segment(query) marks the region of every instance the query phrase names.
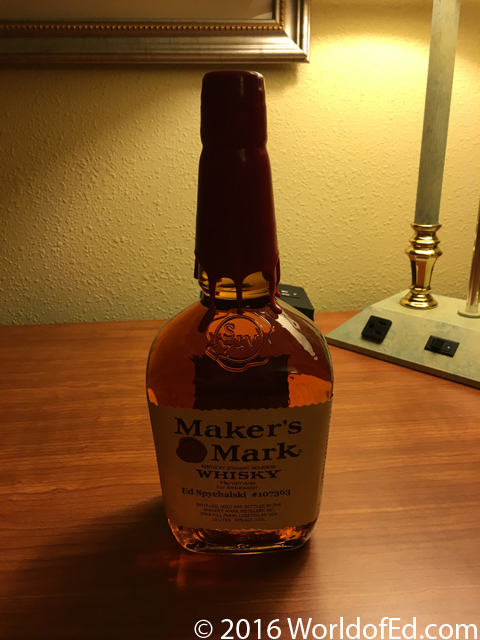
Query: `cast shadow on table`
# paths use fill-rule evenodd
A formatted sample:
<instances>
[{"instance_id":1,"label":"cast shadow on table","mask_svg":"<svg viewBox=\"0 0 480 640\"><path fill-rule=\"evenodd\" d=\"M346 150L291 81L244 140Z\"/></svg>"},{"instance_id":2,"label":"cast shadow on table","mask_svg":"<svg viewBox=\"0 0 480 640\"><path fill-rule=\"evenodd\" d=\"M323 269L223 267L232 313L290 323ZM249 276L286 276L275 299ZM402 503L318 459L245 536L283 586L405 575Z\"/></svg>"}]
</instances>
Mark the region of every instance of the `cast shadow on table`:
<instances>
[{"instance_id":1,"label":"cast shadow on table","mask_svg":"<svg viewBox=\"0 0 480 640\"><path fill-rule=\"evenodd\" d=\"M308 545L296 551L277 554L238 556L218 556L194 554L183 550L174 539L169 529L160 500L154 500L107 518L93 521L89 528L37 550L37 556L22 567L0 628L0 637L10 640L67 640L72 638L86 640L175 640L195 638L194 623L201 619L211 620L215 630L213 637L219 637L229 629L221 620L225 618L239 619L249 617L252 626L255 618L271 619L285 607L309 554Z\"/></svg>"}]
</instances>

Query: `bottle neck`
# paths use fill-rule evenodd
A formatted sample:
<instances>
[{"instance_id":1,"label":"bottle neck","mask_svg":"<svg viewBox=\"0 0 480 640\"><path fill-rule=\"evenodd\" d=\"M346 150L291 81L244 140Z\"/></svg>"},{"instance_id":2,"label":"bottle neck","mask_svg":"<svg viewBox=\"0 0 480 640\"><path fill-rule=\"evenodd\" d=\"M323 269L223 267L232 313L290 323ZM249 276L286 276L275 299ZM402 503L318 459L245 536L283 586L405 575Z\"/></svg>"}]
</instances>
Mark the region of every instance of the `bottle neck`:
<instances>
[{"instance_id":1,"label":"bottle neck","mask_svg":"<svg viewBox=\"0 0 480 640\"><path fill-rule=\"evenodd\" d=\"M268 295L271 309L276 313L282 312L275 300L280 276L280 268L275 219L271 171L266 145L266 114L263 78L256 73L230 72L213 72L205 76L202 91L202 117L201 134L203 146L199 167L195 253L195 276L210 304L209 310L201 324L200 331L214 316L218 301L237 306L241 314L242 304Z\"/></svg>"},{"instance_id":2,"label":"bottle neck","mask_svg":"<svg viewBox=\"0 0 480 640\"><path fill-rule=\"evenodd\" d=\"M247 276L244 280L241 286L241 295L243 300L248 300L263 297L269 295L269 284L260 271ZM234 281L228 278L222 278L215 283L215 300L237 300L238 295L238 291ZM206 273L199 265L199 275L198 280L200 287L205 295L211 296L210 282Z\"/></svg>"}]
</instances>

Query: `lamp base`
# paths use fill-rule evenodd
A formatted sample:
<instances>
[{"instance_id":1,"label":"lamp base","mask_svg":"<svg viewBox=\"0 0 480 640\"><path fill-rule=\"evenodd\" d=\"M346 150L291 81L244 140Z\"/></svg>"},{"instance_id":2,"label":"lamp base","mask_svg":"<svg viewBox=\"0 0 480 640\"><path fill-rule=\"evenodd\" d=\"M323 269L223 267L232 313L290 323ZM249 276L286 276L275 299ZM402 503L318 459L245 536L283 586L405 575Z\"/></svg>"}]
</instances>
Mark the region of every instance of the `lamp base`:
<instances>
[{"instance_id":1,"label":"lamp base","mask_svg":"<svg viewBox=\"0 0 480 640\"><path fill-rule=\"evenodd\" d=\"M404 291L368 307L326 336L327 343L351 350L475 387L480 389L480 319L460 316L457 311L464 309L466 301L437 295L438 307L422 310L403 307L399 302L408 292ZM367 331L368 339L362 337L362 332L368 325L371 316L391 322L390 326L376 342L375 331Z\"/></svg>"}]
</instances>

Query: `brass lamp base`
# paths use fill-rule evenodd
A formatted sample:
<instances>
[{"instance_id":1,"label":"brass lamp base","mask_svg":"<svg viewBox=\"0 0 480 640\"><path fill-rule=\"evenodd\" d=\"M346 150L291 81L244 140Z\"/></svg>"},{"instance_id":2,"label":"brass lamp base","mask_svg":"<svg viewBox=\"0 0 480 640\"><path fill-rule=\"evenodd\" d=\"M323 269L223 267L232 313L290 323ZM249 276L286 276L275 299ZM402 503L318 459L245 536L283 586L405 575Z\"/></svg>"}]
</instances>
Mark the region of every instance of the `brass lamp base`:
<instances>
[{"instance_id":1,"label":"brass lamp base","mask_svg":"<svg viewBox=\"0 0 480 640\"><path fill-rule=\"evenodd\" d=\"M411 288L407 294L399 301L401 305L408 308L421 309L432 309L437 307L438 303L430 292L421 289Z\"/></svg>"},{"instance_id":2,"label":"brass lamp base","mask_svg":"<svg viewBox=\"0 0 480 640\"><path fill-rule=\"evenodd\" d=\"M400 301L401 305L408 308L424 310L436 308L439 305L432 295L430 285L434 266L439 256L442 255L442 251L438 248L439 240L436 234L441 225L421 225L415 223L411 225L415 232L410 240L411 245L405 250L411 261L412 279L412 284L408 292Z\"/></svg>"}]
</instances>

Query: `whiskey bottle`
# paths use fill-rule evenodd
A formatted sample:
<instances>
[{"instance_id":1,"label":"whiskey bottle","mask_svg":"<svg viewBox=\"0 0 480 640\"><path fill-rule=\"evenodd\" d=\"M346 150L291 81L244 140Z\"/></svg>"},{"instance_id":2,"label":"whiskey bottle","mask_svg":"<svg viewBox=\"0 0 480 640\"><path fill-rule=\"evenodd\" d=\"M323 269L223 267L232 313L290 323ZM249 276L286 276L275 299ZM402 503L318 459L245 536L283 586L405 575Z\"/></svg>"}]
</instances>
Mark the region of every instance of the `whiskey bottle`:
<instances>
[{"instance_id":1,"label":"whiskey bottle","mask_svg":"<svg viewBox=\"0 0 480 640\"><path fill-rule=\"evenodd\" d=\"M333 376L327 343L316 326L304 315L277 299L280 273L270 166L266 146L266 115L264 81L260 74L242 71L209 72L203 79L201 113L201 135L203 146L199 168L195 257L195 275L202 291L200 299L167 323L155 337L147 363L147 395L166 514L175 538L185 548L197 552L248 553L277 551L297 548L308 540L319 514L332 398Z\"/></svg>"}]
</instances>

